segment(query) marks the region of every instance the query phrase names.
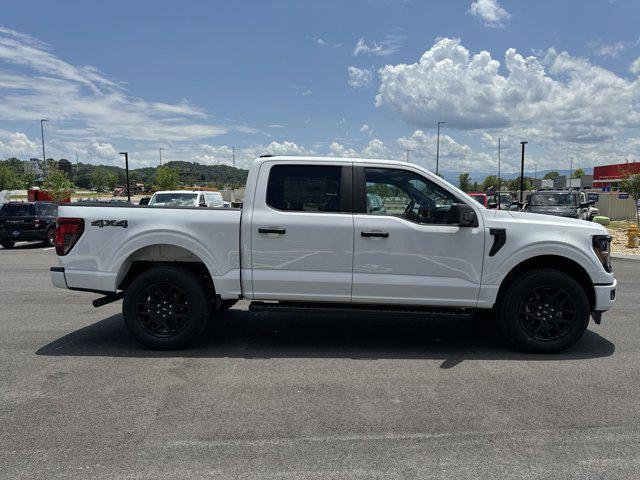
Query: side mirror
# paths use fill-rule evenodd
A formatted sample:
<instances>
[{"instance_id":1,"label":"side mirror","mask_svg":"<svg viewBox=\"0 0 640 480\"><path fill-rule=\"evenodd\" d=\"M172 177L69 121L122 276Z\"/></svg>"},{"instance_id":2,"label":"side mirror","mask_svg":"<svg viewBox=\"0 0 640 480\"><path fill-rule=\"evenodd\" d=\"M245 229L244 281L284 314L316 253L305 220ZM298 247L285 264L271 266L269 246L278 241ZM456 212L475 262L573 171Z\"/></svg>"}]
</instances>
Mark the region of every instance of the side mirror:
<instances>
[{"instance_id":1,"label":"side mirror","mask_svg":"<svg viewBox=\"0 0 640 480\"><path fill-rule=\"evenodd\" d=\"M477 216L475 210L469 205L462 203L453 203L449 211L448 224L456 224L460 227L476 227L479 225Z\"/></svg>"},{"instance_id":2,"label":"side mirror","mask_svg":"<svg viewBox=\"0 0 640 480\"><path fill-rule=\"evenodd\" d=\"M588 201L587 202L583 202L579 203L579 207L582 208L586 208L593 204L592 203Z\"/></svg>"}]
</instances>

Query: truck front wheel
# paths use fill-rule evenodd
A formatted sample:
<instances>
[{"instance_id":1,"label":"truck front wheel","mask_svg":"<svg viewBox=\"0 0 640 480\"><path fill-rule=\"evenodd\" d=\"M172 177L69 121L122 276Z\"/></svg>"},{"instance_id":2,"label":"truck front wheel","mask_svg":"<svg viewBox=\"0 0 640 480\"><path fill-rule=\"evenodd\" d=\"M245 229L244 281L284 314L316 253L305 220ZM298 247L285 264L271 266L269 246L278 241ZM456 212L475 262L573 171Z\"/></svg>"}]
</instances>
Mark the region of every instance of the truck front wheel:
<instances>
[{"instance_id":1,"label":"truck front wheel","mask_svg":"<svg viewBox=\"0 0 640 480\"><path fill-rule=\"evenodd\" d=\"M181 268L161 266L146 271L136 278L125 291L123 306L123 315L128 330L139 342L148 347L158 349L177 349L185 346L201 333L205 327L211 311L211 303L206 287L195 274Z\"/></svg>"},{"instance_id":2,"label":"truck front wheel","mask_svg":"<svg viewBox=\"0 0 640 480\"><path fill-rule=\"evenodd\" d=\"M552 269L541 269L528 272L516 279L507 289L501 299L501 303L498 307L499 319L503 331L508 340L516 346L527 351L539 353L556 353L571 347L581 339L587 327L590 314L590 304L584 288L572 277L563 272Z\"/></svg>"}]
</instances>

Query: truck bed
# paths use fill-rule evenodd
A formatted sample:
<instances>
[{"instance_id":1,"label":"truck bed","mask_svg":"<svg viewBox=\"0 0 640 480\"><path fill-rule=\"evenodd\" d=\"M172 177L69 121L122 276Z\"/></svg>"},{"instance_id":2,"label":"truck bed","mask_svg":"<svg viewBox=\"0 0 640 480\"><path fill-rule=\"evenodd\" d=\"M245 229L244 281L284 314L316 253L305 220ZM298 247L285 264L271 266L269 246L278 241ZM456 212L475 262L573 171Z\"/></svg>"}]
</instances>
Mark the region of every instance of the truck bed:
<instances>
[{"instance_id":1,"label":"truck bed","mask_svg":"<svg viewBox=\"0 0 640 480\"><path fill-rule=\"evenodd\" d=\"M194 261L194 255L207 266L217 280L216 284L228 294L240 293L240 278L239 243L241 210L224 208L182 207L163 207L128 205L119 205L71 204L59 206L59 217L84 218L84 232L75 246L73 255L58 257L59 263L64 269L64 280L69 288L106 292L116 291L132 260L143 259L152 252L155 260L159 257L168 261Z\"/></svg>"}]
</instances>

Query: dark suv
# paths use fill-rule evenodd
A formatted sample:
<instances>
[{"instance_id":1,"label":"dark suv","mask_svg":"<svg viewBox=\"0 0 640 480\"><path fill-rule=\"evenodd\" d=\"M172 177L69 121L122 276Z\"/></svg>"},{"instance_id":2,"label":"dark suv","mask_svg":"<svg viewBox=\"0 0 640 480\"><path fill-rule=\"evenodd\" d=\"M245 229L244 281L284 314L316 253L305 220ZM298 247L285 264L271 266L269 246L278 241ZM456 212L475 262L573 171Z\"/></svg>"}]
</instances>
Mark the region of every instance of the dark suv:
<instances>
[{"instance_id":1,"label":"dark suv","mask_svg":"<svg viewBox=\"0 0 640 480\"><path fill-rule=\"evenodd\" d=\"M49 202L12 202L1 205L0 209L0 245L7 249L13 247L16 242L23 241L37 241L42 242L47 246L54 246L55 242L55 232L57 217L57 205Z\"/></svg>"}]
</instances>

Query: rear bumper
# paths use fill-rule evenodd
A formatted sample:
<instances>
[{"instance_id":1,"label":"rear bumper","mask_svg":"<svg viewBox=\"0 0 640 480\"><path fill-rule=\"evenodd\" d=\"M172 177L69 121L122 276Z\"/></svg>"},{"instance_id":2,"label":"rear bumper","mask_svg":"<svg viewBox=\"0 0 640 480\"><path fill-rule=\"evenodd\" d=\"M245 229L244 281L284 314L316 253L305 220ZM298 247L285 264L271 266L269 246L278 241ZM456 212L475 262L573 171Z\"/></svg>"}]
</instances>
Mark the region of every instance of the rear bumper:
<instances>
[{"instance_id":1,"label":"rear bumper","mask_svg":"<svg viewBox=\"0 0 640 480\"><path fill-rule=\"evenodd\" d=\"M615 301L617 282L615 278L612 284L606 285L594 285L595 297L595 306L594 310L598 312L603 312L613 307Z\"/></svg>"},{"instance_id":2,"label":"rear bumper","mask_svg":"<svg viewBox=\"0 0 640 480\"><path fill-rule=\"evenodd\" d=\"M55 287L62 288L68 288L65 275L64 267L50 267L50 275L52 283Z\"/></svg>"}]
</instances>

